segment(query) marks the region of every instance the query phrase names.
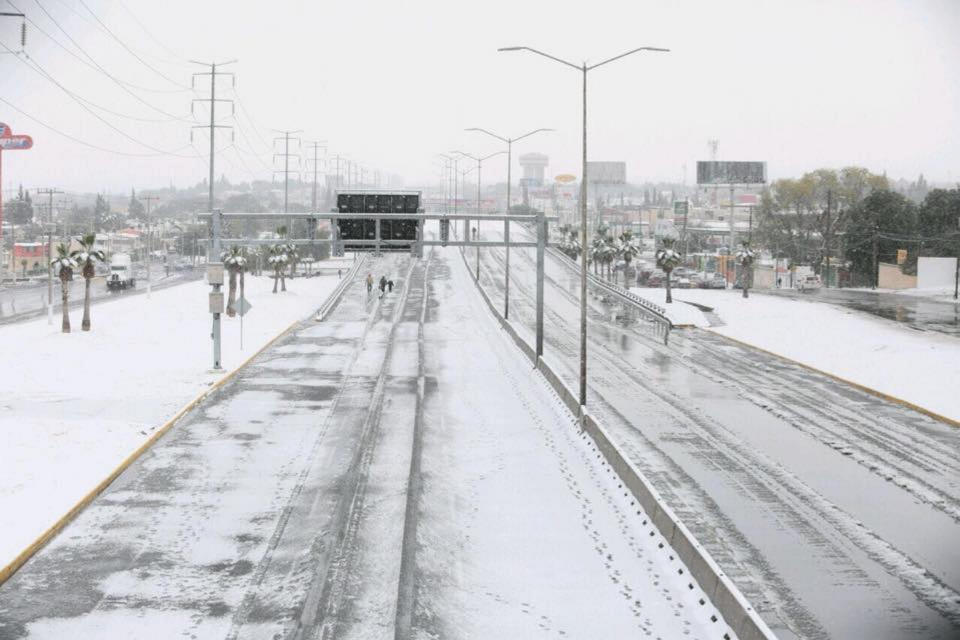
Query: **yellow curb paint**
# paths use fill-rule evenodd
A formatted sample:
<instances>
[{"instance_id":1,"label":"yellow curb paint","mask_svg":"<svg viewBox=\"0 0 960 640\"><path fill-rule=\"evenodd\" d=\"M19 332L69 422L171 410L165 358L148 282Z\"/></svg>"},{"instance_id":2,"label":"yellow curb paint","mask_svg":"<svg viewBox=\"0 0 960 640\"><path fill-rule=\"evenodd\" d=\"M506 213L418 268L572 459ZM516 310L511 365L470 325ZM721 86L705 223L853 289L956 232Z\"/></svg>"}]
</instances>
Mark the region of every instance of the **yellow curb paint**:
<instances>
[{"instance_id":1,"label":"yellow curb paint","mask_svg":"<svg viewBox=\"0 0 960 640\"><path fill-rule=\"evenodd\" d=\"M227 383L254 359L305 320L298 319L271 339L234 369L218 380L183 407L122 462L102 481L82 498L64 515L60 518L9 563L0 570L0 587L34 555L50 541L99 495L124 471L164 435L186 414L212 393ZM344 289L338 292L334 290L331 295L341 295ZM307 319L312 318L315 312L311 312Z\"/></svg>"},{"instance_id":2,"label":"yellow curb paint","mask_svg":"<svg viewBox=\"0 0 960 640\"><path fill-rule=\"evenodd\" d=\"M843 383L880 398L903 406L955 427L960 427L960 420L953 419L903 399L885 393L793 359L785 356L762 348L749 343L717 332L708 328L703 330L708 331L727 340L760 352L767 354Z\"/></svg>"}]
</instances>

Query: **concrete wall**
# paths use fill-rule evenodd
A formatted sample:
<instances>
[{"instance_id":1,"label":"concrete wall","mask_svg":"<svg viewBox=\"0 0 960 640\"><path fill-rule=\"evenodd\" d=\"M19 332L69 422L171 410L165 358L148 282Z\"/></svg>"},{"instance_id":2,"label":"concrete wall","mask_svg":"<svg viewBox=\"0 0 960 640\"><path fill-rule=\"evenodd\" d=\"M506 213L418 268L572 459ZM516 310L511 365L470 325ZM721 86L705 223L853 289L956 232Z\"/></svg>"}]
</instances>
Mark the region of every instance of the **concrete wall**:
<instances>
[{"instance_id":1,"label":"concrete wall","mask_svg":"<svg viewBox=\"0 0 960 640\"><path fill-rule=\"evenodd\" d=\"M775 287L776 283L776 276L773 266L762 265L755 265L754 267L753 282L752 287L756 289L770 289Z\"/></svg>"},{"instance_id":2,"label":"concrete wall","mask_svg":"<svg viewBox=\"0 0 960 640\"><path fill-rule=\"evenodd\" d=\"M912 276L903 274L899 266L895 264L885 263L880 263L878 268L879 272L878 283L880 288L893 289L904 289L915 288L917 285L917 276Z\"/></svg>"},{"instance_id":3,"label":"concrete wall","mask_svg":"<svg viewBox=\"0 0 960 640\"><path fill-rule=\"evenodd\" d=\"M918 263L918 273L916 286L919 288L938 288L953 287L955 279L956 258L942 257L920 257Z\"/></svg>"}]
</instances>

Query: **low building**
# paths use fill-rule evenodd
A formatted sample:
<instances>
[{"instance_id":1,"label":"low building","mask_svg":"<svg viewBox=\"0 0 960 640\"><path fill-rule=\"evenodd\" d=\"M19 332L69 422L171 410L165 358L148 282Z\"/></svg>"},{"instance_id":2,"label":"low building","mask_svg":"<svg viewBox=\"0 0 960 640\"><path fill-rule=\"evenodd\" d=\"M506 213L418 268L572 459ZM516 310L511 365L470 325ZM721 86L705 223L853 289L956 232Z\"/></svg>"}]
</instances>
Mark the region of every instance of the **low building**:
<instances>
[{"instance_id":1,"label":"low building","mask_svg":"<svg viewBox=\"0 0 960 640\"><path fill-rule=\"evenodd\" d=\"M48 257L47 244L40 242L19 242L14 244L13 250L10 254L10 261L7 268L21 276L46 269L49 262Z\"/></svg>"}]
</instances>

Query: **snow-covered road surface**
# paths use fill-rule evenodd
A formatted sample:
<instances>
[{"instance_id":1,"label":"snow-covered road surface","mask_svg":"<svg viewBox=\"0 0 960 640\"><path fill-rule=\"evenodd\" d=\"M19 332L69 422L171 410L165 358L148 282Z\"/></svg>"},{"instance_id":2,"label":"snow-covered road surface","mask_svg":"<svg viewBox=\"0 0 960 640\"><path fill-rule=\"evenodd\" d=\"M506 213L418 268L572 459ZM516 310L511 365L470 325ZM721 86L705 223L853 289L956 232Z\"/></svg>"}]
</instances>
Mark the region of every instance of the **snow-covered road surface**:
<instances>
[{"instance_id":1,"label":"snow-covered road surface","mask_svg":"<svg viewBox=\"0 0 960 640\"><path fill-rule=\"evenodd\" d=\"M722 638L727 629L640 510L604 465L571 416L488 314L455 250L447 248L420 262L398 254L371 263L370 272L391 276L399 288L382 298L366 299L360 275L323 323L306 322L263 354L168 433L66 529L0 589L0 638L528 638Z\"/></svg>"},{"instance_id":2,"label":"snow-covered road surface","mask_svg":"<svg viewBox=\"0 0 960 640\"><path fill-rule=\"evenodd\" d=\"M960 539L960 430L775 358L699 330L673 331L668 348L647 337L641 323L592 299L589 358L590 405L631 458L781 637L954 639L960 630L960 554L954 540ZM578 277L554 258L547 257L545 357L571 388L576 388L579 352ZM534 289L532 251L514 250L511 262L511 317L518 330L532 342ZM504 292L502 251L483 251L484 285L498 305Z\"/></svg>"},{"instance_id":3,"label":"snow-covered road surface","mask_svg":"<svg viewBox=\"0 0 960 640\"><path fill-rule=\"evenodd\" d=\"M82 332L75 316L73 333L61 334L59 319L50 327L43 318L0 327L0 353L13 355L0 375L4 395L0 402L0 567L4 567L99 483L180 409L296 321L311 315L338 283L336 275L289 281L287 293L271 294L272 279L247 276L245 295L254 307L243 320L243 345L240 339L240 317L222 319L222 371L212 371L211 320L206 299L210 288L201 280L153 292L152 296L126 296L92 309L92 332Z\"/></svg>"}]
</instances>

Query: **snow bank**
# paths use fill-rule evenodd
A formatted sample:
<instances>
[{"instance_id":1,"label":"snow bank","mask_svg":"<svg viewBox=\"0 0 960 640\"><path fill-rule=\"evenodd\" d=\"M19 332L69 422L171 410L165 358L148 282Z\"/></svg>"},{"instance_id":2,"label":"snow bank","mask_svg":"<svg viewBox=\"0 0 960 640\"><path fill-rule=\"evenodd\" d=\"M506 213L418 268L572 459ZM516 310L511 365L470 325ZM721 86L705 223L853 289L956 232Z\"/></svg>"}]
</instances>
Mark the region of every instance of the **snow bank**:
<instances>
[{"instance_id":1,"label":"snow bank","mask_svg":"<svg viewBox=\"0 0 960 640\"><path fill-rule=\"evenodd\" d=\"M240 317L222 319L222 371L212 371L211 317L206 301L210 288L203 280L141 295L92 306L92 332L80 332L81 311L71 312L72 334L61 334L59 313L49 327L45 318L0 328L0 352L5 355L0 381L3 392L0 409L0 567L4 566L98 483L177 410L238 365L292 323L313 313L338 283L337 275L287 280L287 293L271 294L273 281L266 277L246 277L246 297L253 307L243 320L243 350L240 346ZM343 263L345 273L350 261Z\"/></svg>"},{"instance_id":2,"label":"snow bank","mask_svg":"<svg viewBox=\"0 0 960 640\"><path fill-rule=\"evenodd\" d=\"M712 330L895 397L956 420L960 420L960 399L956 392L956 382L960 377L960 342L957 338L933 332L919 332L904 325L830 304L811 304L805 300L753 294L745 300L739 290L690 290L674 291L674 307L678 300L687 300L710 306L725 324ZM646 296L659 304L663 302L663 292L645 289Z\"/></svg>"}]
</instances>

